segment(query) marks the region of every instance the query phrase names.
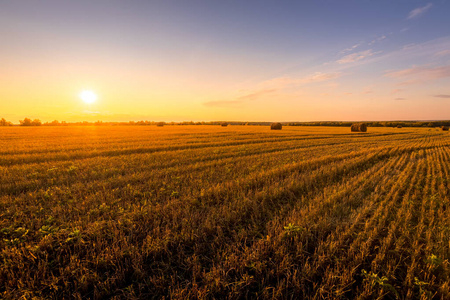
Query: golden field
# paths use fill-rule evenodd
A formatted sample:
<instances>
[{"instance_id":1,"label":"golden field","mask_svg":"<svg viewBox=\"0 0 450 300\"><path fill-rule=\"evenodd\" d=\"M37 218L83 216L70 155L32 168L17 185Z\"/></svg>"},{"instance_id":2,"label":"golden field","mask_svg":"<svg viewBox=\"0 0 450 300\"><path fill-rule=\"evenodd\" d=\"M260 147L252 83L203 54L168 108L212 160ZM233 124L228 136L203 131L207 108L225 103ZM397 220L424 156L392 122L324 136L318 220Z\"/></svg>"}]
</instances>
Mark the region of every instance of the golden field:
<instances>
[{"instance_id":1,"label":"golden field","mask_svg":"<svg viewBox=\"0 0 450 300\"><path fill-rule=\"evenodd\" d=\"M272 131L266 126L82 126L76 127L0 127L0 298L97 299L101 298L134 299L160 298L175 299L251 298L272 299L373 299L378 297L390 299L450 299L450 215L449 210L450 134L436 129L422 128L368 128L368 133L351 133L348 127L285 127L280 131Z\"/></svg>"}]
</instances>

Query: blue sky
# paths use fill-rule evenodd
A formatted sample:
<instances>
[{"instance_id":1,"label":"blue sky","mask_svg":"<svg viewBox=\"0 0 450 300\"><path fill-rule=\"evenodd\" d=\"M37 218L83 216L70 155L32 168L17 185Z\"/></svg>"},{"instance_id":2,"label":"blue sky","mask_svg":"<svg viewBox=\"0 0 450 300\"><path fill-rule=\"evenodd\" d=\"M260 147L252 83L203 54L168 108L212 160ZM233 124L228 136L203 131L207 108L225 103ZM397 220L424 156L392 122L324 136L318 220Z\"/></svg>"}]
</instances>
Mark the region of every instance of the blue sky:
<instances>
[{"instance_id":1,"label":"blue sky","mask_svg":"<svg viewBox=\"0 0 450 300\"><path fill-rule=\"evenodd\" d=\"M449 119L450 97L450 1L154 1L0 1L0 37L2 41L0 63L3 70L0 76L0 111L14 121L27 116L34 116L46 120L134 120L141 119L164 120L212 120L291 121L338 120ZM90 105L80 102L76 95L82 89L91 89L99 95L99 102Z\"/></svg>"}]
</instances>

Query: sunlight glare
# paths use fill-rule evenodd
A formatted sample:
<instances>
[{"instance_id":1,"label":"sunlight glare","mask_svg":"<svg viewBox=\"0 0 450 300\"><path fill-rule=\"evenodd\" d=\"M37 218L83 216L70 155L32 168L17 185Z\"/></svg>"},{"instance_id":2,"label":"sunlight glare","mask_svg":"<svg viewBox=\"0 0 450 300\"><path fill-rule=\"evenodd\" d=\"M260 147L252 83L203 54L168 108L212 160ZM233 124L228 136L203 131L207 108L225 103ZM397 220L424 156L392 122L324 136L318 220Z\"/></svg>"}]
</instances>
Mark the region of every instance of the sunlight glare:
<instances>
[{"instance_id":1,"label":"sunlight glare","mask_svg":"<svg viewBox=\"0 0 450 300\"><path fill-rule=\"evenodd\" d=\"M85 103L87 104L91 104L95 102L97 100L97 96L93 91L87 90L83 90L79 95L80 99Z\"/></svg>"}]
</instances>

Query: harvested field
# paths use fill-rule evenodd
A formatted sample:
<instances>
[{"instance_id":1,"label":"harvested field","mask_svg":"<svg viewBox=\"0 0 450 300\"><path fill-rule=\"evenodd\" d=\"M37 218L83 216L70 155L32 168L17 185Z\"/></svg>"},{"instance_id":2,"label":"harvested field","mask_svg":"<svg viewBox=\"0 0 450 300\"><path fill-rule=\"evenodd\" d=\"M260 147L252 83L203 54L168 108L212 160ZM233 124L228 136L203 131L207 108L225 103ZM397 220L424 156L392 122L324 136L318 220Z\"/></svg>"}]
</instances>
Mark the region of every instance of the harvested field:
<instances>
[{"instance_id":1,"label":"harvested field","mask_svg":"<svg viewBox=\"0 0 450 300\"><path fill-rule=\"evenodd\" d=\"M430 131L426 128L372 128L365 134L351 134L347 127L283 127L283 131L272 131L263 126L165 126L163 131L155 126L110 127L93 126L89 127L0 127L0 296L7 299L28 298L171 298L175 299L248 298L316 298L369 299L384 297L389 299L450 298L450 216L449 209L450 135L441 131Z\"/></svg>"}]
</instances>

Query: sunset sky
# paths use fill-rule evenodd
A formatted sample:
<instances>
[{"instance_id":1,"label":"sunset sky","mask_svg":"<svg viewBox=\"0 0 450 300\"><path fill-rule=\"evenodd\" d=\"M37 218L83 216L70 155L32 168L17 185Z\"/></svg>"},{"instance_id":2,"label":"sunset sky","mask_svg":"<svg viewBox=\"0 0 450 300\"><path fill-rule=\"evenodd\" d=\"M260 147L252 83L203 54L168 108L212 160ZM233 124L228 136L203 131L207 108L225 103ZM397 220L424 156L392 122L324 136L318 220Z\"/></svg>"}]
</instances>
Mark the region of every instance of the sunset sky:
<instances>
[{"instance_id":1,"label":"sunset sky","mask_svg":"<svg viewBox=\"0 0 450 300\"><path fill-rule=\"evenodd\" d=\"M425 120L450 119L450 1L379 0L337 1L214 1L185 0L181 1L107 0L88 1L48 0L1 0L0 8L0 116L15 123L25 117L64 121L118 121L141 120L170 121L228 120L255 121L383 120ZM78 96L84 90L93 91L98 97L94 103L84 103Z\"/></svg>"}]
</instances>

